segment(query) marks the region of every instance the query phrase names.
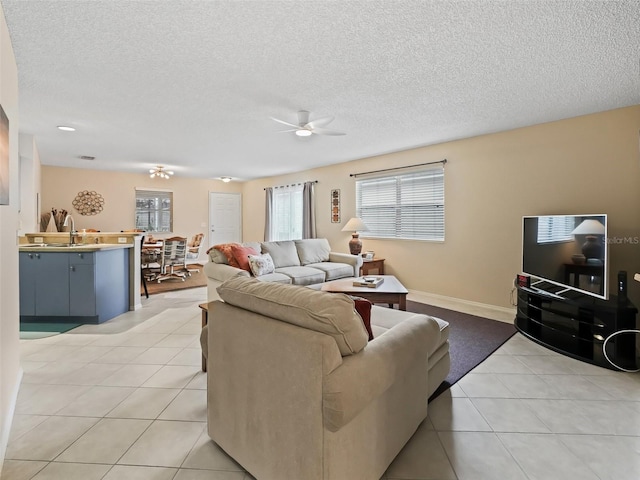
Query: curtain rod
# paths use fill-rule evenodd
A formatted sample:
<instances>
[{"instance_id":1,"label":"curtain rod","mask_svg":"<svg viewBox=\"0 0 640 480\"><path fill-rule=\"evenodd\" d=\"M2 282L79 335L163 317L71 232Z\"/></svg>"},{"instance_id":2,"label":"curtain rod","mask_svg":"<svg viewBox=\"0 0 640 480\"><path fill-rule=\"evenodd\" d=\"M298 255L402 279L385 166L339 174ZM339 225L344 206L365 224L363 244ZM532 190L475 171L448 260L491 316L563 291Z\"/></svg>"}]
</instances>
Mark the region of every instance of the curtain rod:
<instances>
[{"instance_id":1,"label":"curtain rod","mask_svg":"<svg viewBox=\"0 0 640 480\"><path fill-rule=\"evenodd\" d=\"M308 182L298 182L300 183L295 183L284 185L283 185L272 187L270 188L282 188L297 185L302 185ZM316 184L320 182L318 180L312 181L310 182ZM266 188L263 188L263 190L266 190Z\"/></svg>"},{"instance_id":2,"label":"curtain rod","mask_svg":"<svg viewBox=\"0 0 640 480\"><path fill-rule=\"evenodd\" d=\"M397 170L416 167L429 165L441 163L444 165L443 166L447 163L447 159L443 159L443 160L412 165L385 169L378 170L366 172L362 172L353 174L350 174L350 177L356 177L362 175L370 174L374 173L378 173Z\"/></svg>"}]
</instances>

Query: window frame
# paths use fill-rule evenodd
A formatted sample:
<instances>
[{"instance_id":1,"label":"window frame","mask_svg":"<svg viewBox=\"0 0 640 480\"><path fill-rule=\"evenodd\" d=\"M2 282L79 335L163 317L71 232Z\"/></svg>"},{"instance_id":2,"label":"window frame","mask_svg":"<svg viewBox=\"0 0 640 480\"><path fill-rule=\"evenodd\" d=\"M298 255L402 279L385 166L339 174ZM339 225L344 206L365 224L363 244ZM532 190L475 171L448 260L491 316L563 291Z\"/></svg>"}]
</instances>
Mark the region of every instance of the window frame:
<instances>
[{"instance_id":1,"label":"window frame","mask_svg":"<svg viewBox=\"0 0 640 480\"><path fill-rule=\"evenodd\" d=\"M421 167L399 173L371 175L364 175L360 178L356 178L356 215L369 227L369 231L359 232L362 238L445 242L445 188L444 165L439 166ZM387 209L387 215L381 214L380 209ZM368 187L372 192L364 191Z\"/></svg>"},{"instance_id":2,"label":"window frame","mask_svg":"<svg viewBox=\"0 0 640 480\"><path fill-rule=\"evenodd\" d=\"M135 187L135 213L134 222L135 228L151 233L173 233L173 228L174 213L173 210L174 206L173 191L171 190L151 188L145 188ZM169 200L169 207L156 206L155 208L148 208L138 207L138 203L139 199L152 198L156 195L156 201ZM138 214L146 213L149 217L153 214L156 218L160 217L161 229L157 229L157 225L151 229L152 223L151 217L146 224L138 223ZM167 229L161 228L167 225L162 221L163 212L168 212L169 217Z\"/></svg>"}]
</instances>

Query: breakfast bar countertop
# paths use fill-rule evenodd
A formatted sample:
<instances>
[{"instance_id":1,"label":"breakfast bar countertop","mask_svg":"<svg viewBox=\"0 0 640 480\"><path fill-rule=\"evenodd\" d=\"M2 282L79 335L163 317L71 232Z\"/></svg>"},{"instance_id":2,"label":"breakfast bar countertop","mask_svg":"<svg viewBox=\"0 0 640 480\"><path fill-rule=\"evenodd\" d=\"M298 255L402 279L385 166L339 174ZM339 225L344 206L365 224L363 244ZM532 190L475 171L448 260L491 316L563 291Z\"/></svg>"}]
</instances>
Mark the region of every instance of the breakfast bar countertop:
<instances>
[{"instance_id":1,"label":"breakfast bar countertop","mask_svg":"<svg viewBox=\"0 0 640 480\"><path fill-rule=\"evenodd\" d=\"M40 244L19 244L19 252L76 252L74 251L83 252L90 252L114 249L129 248L135 247L133 243L118 244L110 243L104 243L92 244L86 243L88 244L75 244L74 246L62 245Z\"/></svg>"}]
</instances>

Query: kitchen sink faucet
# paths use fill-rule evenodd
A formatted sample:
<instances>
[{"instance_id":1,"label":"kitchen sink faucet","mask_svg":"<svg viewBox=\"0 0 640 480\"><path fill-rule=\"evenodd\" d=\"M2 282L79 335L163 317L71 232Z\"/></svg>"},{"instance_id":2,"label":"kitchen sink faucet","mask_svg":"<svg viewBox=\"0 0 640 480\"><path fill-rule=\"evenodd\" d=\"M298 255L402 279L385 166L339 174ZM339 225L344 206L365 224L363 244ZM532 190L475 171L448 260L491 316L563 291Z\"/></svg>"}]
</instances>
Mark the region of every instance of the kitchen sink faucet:
<instances>
[{"instance_id":1,"label":"kitchen sink faucet","mask_svg":"<svg viewBox=\"0 0 640 480\"><path fill-rule=\"evenodd\" d=\"M76 244L75 243L75 238L74 238L76 233L75 228L75 223L73 218L71 215L67 215L64 221L63 226L66 226L65 227L69 225L69 220L71 221L70 238L69 244L72 245Z\"/></svg>"}]
</instances>

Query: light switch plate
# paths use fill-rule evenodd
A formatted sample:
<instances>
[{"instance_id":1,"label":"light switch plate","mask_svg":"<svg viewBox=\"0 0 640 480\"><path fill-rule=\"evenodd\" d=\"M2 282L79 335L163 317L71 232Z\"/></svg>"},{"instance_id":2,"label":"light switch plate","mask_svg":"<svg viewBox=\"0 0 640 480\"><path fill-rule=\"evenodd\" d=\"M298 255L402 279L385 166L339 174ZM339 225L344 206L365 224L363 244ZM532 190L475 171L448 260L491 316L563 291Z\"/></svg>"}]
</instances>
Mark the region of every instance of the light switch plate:
<instances>
[{"instance_id":1,"label":"light switch plate","mask_svg":"<svg viewBox=\"0 0 640 480\"><path fill-rule=\"evenodd\" d=\"M118 243L123 244L127 242L127 238L125 237L118 237Z\"/></svg>"},{"instance_id":2,"label":"light switch plate","mask_svg":"<svg viewBox=\"0 0 640 480\"><path fill-rule=\"evenodd\" d=\"M34 243L44 243L43 238L44 237L34 237Z\"/></svg>"}]
</instances>

